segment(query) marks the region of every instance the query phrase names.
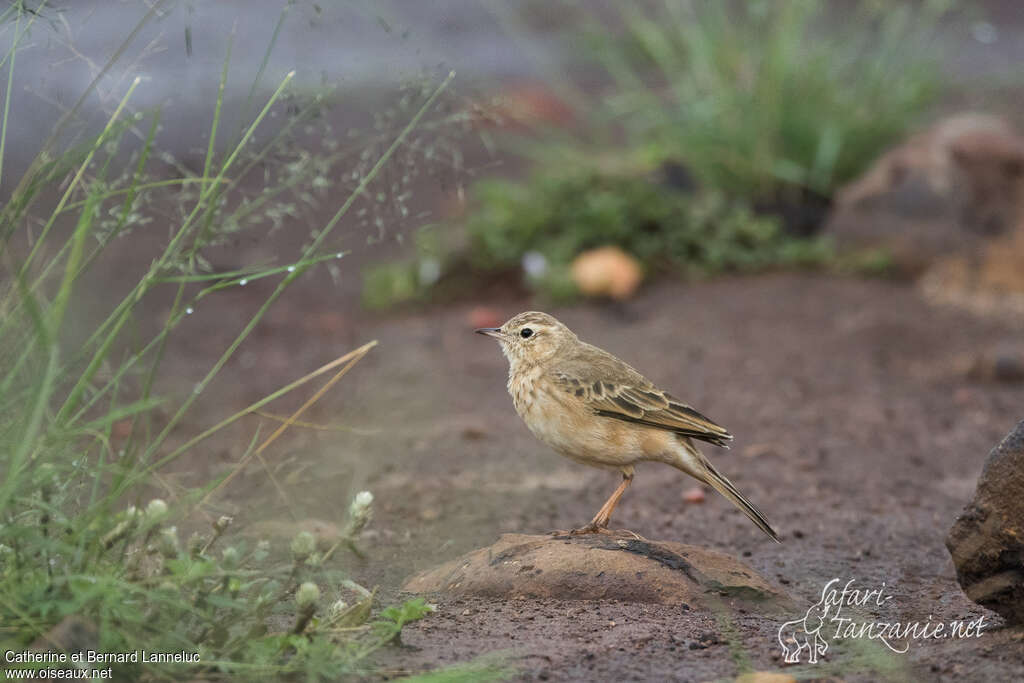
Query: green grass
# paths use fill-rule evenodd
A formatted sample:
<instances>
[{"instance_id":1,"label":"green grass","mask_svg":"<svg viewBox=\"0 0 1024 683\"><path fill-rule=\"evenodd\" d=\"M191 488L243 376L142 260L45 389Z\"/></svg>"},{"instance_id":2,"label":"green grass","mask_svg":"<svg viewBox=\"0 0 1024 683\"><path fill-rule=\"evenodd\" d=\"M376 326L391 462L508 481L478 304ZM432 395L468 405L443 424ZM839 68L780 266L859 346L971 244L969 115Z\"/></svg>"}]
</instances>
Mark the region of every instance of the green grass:
<instances>
[{"instance_id":1,"label":"green grass","mask_svg":"<svg viewBox=\"0 0 1024 683\"><path fill-rule=\"evenodd\" d=\"M591 103L592 119L622 128L630 146L641 149L650 161L676 160L688 166L702 182L735 196L751 199L773 199L808 191L827 196L865 169L883 150L921 121L941 91L936 40L940 23L951 15L952 4L946 0L893 4L858 0L841 8L818 0L728 2L665 0L661 2L619 5L621 32L592 20L588 28L593 59L606 73L613 88Z\"/></svg>"},{"instance_id":2,"label":"green grass","mask_svg":"<svg viewBox=\"0 0 1024 683\"><path fill-rule=\"evenodd\" d=\"M550 267L544 276L523 279L552 298L569 298L576 292L566 267L582 249L615 244L639 259L650 273L676 272L686 275L812 265L869 271L874 264L839 261L827 244L805 236L824 219L829 199L838 188L861 173L887 148L923 121L942 90L935 42L941 24L953 15L949 0L894 4L860 0L840 6L818 0L719 2L711 0L662 0L615 4L604 14L565 0L579 22L564 38L584 47L578 59L589 73L601 73L600 86L583 89L551 64L537 64L553 93L576 111L573 128L553 127L493 134L499 147L529 159L535 170L524 180L482 180L469 187L470 214L451 230L460 236L441 241L455 246L441 253L420 250L414 261L372 267L364 275L364 302L376 308L443 295L422 272L424 263L440 264L447 274L469 262L477 277L508 276L530 251L542 255ZM669 164L686 169L699 190L681 194L650 171ZM493 2L494 13L514 38L525 31L514 13Z\"/></svg>"},{"instance_id":3,"label":"green grass","mask_svg":"<svg viewBox=\"0 0 1024 683\"><path fill-rule=\"evenodd\" d=\"M437 271L451 275L456 285L497 275L525 278L525 283L551 301L568 301L579 295L569 272L572 259L584 250L613 244L637 258L649 275L680 274L694 278L727 272L753 272L767 269L820 266L834 262L829 241L789 236L775 217L755 214L747 204L717 191L685 192L663 183L652 173L603 171L585 166L578 168L539 171L524 182L491 179L473 185L473 204L460 230L466 235L458 248L444 248L435 232L433 239L417 241L415 260L371 266L364 273L364 306L379 308L426 300L431 296L443 296L454 288L446 282L437 283ZM541 260L540 272L525 274L524 257Z\"/></svg>"},{"instance_id":4,"label":"green grass","mask_svg":"<svg viewBox=\"0 0 1024 683\"><path fill-rule=\"evenodd\" d=\"M251 89L252 116L235 135L226 135L219 116L231 65L229 44L208 130L209 139L201 171L167 178L167 156L155 143L162 112L134 113L130 102L141 81L128 86L102 129L86 133L69 146L59 146L80 105L75 105L42 145L0 213L0 635L0 647L21 652L36 640L52 652L74 647L52 628L70 617L96 633L85 646L103 652L183 652L198 654L199 662L114 664L115 676L139 681L199 678L334 680L373 673L372 654L397 640L404 626L427 615L432 608L420 599L379 609L375 594L345 577L342 551L353 549L371 513L372 496L361 492L351 504L342 539L331 549L318 548L309 533L300 533L286 549L264 541L246 544L231 534L232 519L209 514L208 502L252 459L259 459L299 414L268 435L256 431L243 456L228 473L198 489L184 489L161 476L168 464L201 452L208 438L282 396L299 390L320 377L330 378L304 405L310 406L374 346L372 341L242 409L216 417L215 426L195 434L182 433L183 420L272 306L302 274L316 267L335 267L339 258L334 232L429 113L453 75L416 98L406 123L387 139L366 140L366 150L329 144L311 156L294 153L294 132L314 119L324 100L316 96L273 130L263 123L290 89L291 73L260 102L262 69ZM219 293L264 278L276 284L204 373L194 392L178 397L157 395L166 377L164 358L175 351L175 331L198 305L213 306ZM227 272L212 267L203 256L210 247L227 244L241 231L257 233L294 208L296 200L323 201L326 175L341 167L353 181L331 218L313 230L299 252L282 263L246 265ZM130 240L149 228L148 212L175 205L166 239L139 279L85 330L69 322L69 312L98 298L82 285L114 240ZM0 64L8 84L17 84L17 52L40 14L11 5L0 25L14 40ZM171 293L172 306L162 325L148 338L140 332L155 315L147 308L157 292ZM244 179L271 158L286 169L268 174L256 197L246 195ZM12 88L7 87L0 127L0 153L4 149ZM126 39L124 45L153 15L152 11ZM85 89L79 104L95 89L95 82Z\"/></svg>"}]
</instances>

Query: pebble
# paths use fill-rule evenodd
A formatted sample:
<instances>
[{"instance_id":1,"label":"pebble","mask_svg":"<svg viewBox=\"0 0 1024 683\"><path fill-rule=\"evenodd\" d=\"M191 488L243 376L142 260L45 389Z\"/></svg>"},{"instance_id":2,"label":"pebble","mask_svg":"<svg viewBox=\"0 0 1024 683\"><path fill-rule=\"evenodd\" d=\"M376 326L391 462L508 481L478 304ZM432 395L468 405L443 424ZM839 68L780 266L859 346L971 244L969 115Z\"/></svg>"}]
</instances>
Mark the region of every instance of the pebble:
<instances>
[{"instance_id":1,"label":"pebble","mask_svg":"<svg viewBox=\"0 0 1024 683\"><path fill-rule=\"evenodd\" d=\"M684 492L683 496L683 500L688 503L697 504L703 503L706 499L705 491L700 487L693 487Z\"/></svg>"}]
</instances>

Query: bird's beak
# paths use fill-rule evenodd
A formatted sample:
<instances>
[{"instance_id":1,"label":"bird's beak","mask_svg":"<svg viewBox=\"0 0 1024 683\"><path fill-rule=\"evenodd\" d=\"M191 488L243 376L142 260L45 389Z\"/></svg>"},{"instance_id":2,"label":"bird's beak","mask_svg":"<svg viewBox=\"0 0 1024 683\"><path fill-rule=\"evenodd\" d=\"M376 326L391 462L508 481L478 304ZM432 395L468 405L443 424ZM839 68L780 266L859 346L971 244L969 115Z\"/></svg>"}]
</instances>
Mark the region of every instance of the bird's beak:
<instances>
[{"instance_id":1,"label":"bird's beak","mask_svg":"<svg viewBox=\"0 0 1024 683\"><path fill-rule=\"evenodd\" d=\"M476 333L497 338L501 338L503 335L500 328L479 328L475 330Z\"/></svg>"}]
</instances>

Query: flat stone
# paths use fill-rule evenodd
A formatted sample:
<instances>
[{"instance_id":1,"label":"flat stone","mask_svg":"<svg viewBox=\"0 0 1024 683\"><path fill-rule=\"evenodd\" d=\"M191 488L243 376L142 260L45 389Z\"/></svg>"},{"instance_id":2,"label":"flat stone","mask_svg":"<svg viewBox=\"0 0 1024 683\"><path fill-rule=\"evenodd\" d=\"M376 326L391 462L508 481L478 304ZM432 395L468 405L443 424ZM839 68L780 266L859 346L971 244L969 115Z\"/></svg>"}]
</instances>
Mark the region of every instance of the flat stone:
<instances>
[{"instance_id":1,"label":"flat stone","mask_svg":"<svg viewBox=\"0 0 1024 683\"><path fill-rule=\"evenodd\" d=\"M946 543L956 568L959 583L970 599L998 613L1013 623L1024 623L1024 498L1021 494L1024 490L1024 421L1021 421L989 455L977 484L974 498L957 519L950 530Z\"/></svg>"},{"instance_id":2,"label":"flat stone","mask_svg":"<svg viewBox=\"0 0 1024 683\"><path fill-rule=\"evenodd\" d=\"M742 562L724 553L681 543L641 540L625 534L616 535L596 534L576 536L504 534L496 543L411 577L402 588L412 593L434 593L507 599L523 597L571 600L607 600L682 605L694 610L718 609L722 604L761 613L774 613L792 610L793 604L789 596Z\"/></svg>"}]
</instances>

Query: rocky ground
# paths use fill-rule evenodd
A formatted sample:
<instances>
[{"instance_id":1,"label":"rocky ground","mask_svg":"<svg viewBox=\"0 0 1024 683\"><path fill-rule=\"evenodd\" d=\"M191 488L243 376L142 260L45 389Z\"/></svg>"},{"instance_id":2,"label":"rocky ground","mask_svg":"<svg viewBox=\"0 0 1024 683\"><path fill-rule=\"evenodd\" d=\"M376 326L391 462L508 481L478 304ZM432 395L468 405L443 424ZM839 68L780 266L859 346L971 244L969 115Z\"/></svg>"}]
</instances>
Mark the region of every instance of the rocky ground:
<instances>
[{"instance_id":1,"label":"rocky ground","mask_svg":"<svg viewBox=\"0 0 1024 683\"><path fill-rule=\"evenodd\" d=\"M395 673L435 668L500 650L527 680L708 680L733 676L745 669L782 669L776 634L782 621L801 618L832 577L892 594L878 618L942 622L986 616L981 638L910 641L906 654L893 654L877 643L837 643L822 663L799 668L800 677L837 677L847 680L1010 680L1024 676L1024 633L967 600L959 587L943 540L957 513L968 503L986 454L1023 417L1024 385L968 379L971 358L979 351L1019 343L1023 321L976 318L959 310L930 307L910 284L810 274L776 275L654 285L624 306L591 305L551 310L586 339L616 353L733 431L737 438L731 451L707 449L718 467L769 516L785 541L776 546L713 491L703 503L685 503L683 493L694 485L680 473L655 465L641 467L613 522L649 538L700 545L737 556L799 601L799 613L768 616L688 612L673 606L565 599L483 599L437 596L438 613L406 629L402 645L382 654L382 663ZM376 517L365 540L366 560L344 559L355 578L394 599L407 576L496 541L500 533L542 533L585 523L616 484L616 476L563 460L534 439L520 422L504 389L506 364L492 341L472 334L468 317L474 302L387 315L339 314L311 282L305 293L276 308L263 334L242 348L260 372L234 363L206 398L215 409L195 419L201 423L371 338L381 342L308 417L350 432L299 431L270 458L287 502L257 466L230 486L223 508L239 517L243 532L292 534L291 519L340 523L352 492L367 488L376 495ZM218 348L259 292L248 291L196 340L193 358L180 361L186 377L208 348ZM195 483L238 458L251 431L240 431L179 472L181 481ZM488 300L503 316L533 306L527 299Z\"/></svg>"}]
</instances>

